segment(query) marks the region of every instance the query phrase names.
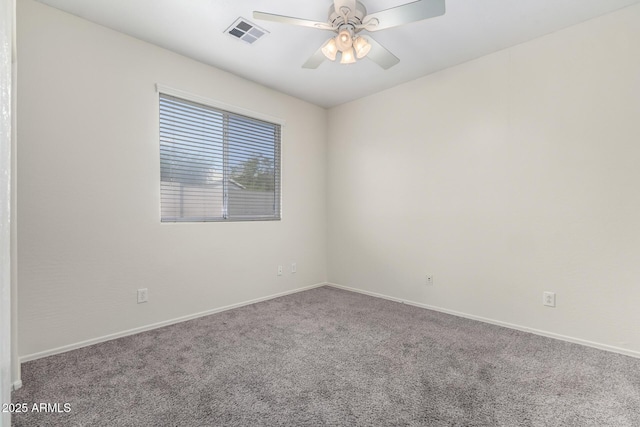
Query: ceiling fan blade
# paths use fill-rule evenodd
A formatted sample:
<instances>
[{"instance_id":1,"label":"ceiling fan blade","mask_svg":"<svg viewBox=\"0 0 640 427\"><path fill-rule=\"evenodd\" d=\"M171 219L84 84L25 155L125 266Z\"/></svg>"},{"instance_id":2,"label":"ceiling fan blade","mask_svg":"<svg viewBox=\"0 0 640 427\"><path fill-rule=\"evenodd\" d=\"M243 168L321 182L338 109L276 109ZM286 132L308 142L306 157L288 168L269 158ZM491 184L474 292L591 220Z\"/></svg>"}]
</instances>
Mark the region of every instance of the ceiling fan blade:
<instances>
[{"instance_id":1,"label":"ceiling fan blade","mask_svg":"<svg viewBox=\"0 0 640 427\"><path fill-rule=\"evenodd\" d=\"M376 41L371 37L367 37L368 41L371 46L371 50L369 52L366 57L370 59L376 63L381 67L386 70L397 64L400 60L388 50Z\"/></svg>"},{"instance_id":2,"label":"ceiling fan blade","mask_svg":"<svg viewBox=\"0 0 640 427\"><path fill-rule=\"evenodd\" d=\"M326 22L320 22L308 20L300 18L290 17L282 15L273 14L264 12L254 11L253 16L254 19L263 20L281 23L308 27L325 30L335 30L334 26Z\"/></svg>"},{"instance_id":3,"label":"ceiling fan blade","mask_svg":"<svg viewBox=\"0 0 640 427\"><path fill-rule=\"evenodd\" d=\"M377 31L442 15L445 13L445 0L419 0L414 2L405 4L368 15L363 20L367 31ZM369 24L372 20L377 20L377 25Z\"/></svg>"},{"instance_id":4,"label":"ceiling fan blade","mask_svg":"<svg viewBox=\"0 0 640 427\"><path fill-rule=\"evenodd\" d=\"M326 58L323 52L322 51L322 46L303 64L303 68L311 69L315 69L319 67L319 66Z\"/></svg>"}]
</instances>

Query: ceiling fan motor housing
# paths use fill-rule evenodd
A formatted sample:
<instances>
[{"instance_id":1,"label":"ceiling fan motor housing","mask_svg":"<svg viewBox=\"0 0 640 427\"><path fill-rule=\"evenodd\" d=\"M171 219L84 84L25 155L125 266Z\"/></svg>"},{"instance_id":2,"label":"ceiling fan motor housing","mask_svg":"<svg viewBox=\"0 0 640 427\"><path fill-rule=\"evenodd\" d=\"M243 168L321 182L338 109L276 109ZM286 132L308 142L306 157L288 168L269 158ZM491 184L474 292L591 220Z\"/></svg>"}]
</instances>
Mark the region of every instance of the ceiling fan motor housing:
<instances>
[{"instance_id":1,"label":"ceiling fan motor housing","mask_svg":"<svg viewBox=\"0 0 640 427\"><path fill-rule=\"evenodd\" d=\"M342 7L337 12L333 3L329 9L329 22L333 25L338 28L344 25L350 24L353 26L361 25L363 20L367 13L364 5L359 1L355 2L356 7L353 11L346 7ZM345 14L346 16L346 22L345 19Z\"/></svg>"}]
</instances>

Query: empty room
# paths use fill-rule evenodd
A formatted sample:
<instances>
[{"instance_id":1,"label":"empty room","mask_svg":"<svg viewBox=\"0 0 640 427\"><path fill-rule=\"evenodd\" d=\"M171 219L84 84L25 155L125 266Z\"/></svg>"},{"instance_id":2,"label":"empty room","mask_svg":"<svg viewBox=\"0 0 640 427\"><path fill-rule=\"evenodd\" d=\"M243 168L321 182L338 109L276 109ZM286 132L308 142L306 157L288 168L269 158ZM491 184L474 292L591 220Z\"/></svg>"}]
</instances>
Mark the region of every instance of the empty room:
<instances>
[{"instance_id":1,"label":"empty room","mask_svg":"<svg viewBox=\"0 0 640 427\"><path fill-rule=\"evenodd\" d=\"M0 263L2 426L640 426L640 0L245 0L0 0L2 75Z\"/></svg>"}]
</instances>

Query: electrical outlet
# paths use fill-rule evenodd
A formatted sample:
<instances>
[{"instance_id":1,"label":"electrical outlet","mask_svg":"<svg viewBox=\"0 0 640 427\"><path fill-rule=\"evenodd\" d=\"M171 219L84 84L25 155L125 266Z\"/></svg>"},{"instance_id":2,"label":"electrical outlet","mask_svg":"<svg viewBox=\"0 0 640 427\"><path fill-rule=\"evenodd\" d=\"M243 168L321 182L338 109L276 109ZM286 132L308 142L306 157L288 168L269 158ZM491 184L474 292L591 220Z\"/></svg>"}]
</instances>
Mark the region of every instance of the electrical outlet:
<instances>
[{"instance_id":1,"label":"electrical outlet","mask_svg":"<svg viewBox=\"0 0 640 427\"><path fill-rule=\"evenodd\" d=\"M543 292L543 305L551 307L555 307L556 305L556 294L553 292L545 292L547 291Z\"/></svg>"},{"instance_id":2,"label":"electrical outlet","mask_svg":"<svg viewBox=\"0 0 640 427\"><path fill-rule=\"evenodd\" d=\"M434 283L434 279L432 275L427 275L426 278L426 283L424 283L428 286L432 286Z\"/></svg>"},{"instance_id":3,"label":"electrical outlet","mask_svg":"<svg viewBox=\"0 0 640 427\"><path fill-rule=\"evenodd\" d=\"M291 273L296 273L297 271L297 266L295 262L291 264Z\"/></svg>"},{"instance_id":4,"label":"electrical outlet","mask_svg":"<svg viewBox=\"0 0 640 427\"><path fill-rule=\"evenodd\" d=\"M277 271L277 275L280 276L283 274L283 267L282 265L278 265Z\"/></svg>"},{"instance_id":5,"label":"electrical outlet","mask_svg":"<svg viewBox=\"0 0 640 427\"><path fill-rule=\"evenodd\" d=\"M137 289L137 304L149 302L148 301L148 290L147 288Z\"/></svg>"}]
</instances>

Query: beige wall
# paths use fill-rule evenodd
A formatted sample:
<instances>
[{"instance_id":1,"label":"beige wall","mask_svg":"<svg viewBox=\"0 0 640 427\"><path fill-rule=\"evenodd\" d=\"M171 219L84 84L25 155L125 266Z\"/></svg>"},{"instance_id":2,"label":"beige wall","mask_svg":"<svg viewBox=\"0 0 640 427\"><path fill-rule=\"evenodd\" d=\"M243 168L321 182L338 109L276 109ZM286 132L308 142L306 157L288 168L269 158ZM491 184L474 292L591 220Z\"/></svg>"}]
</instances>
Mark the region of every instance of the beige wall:
<instances>
[{"instance_id":1,"label":"beige wall","mask_svg":"<svg viewBox=\"0 0 640 427\"><path fill-rule=\"evenodd\" d=\"M640 54L640 6L634 6L330 110L328 161L328 269L330 282L474 316L640 354ZM557 292L557 308L542 306L542 291ZM434 275L435 286L424 286L426 274Z\"/></svg>"},{"instance_id":2,"label":"beige wall","mask_svg":"<svg viewBox=\"0 0 640 427\"><path fill-rule=\"evenodd\" d=\"M32 1L23 0L18 3L18 54L20 61L18 87L18 185L19 355L29 358L59 348L188 315L326 282L326 219L325 198L326 110ZM160 224L160 182L157 83L284 120L282 151L282 221L266 222ZM136 288L149 288L149 304L136 304ZM286 266L284 276L275 276L278 264ZM297 274L290 274L288 266L296 261Z\"/></svg>"}]
</instances>

